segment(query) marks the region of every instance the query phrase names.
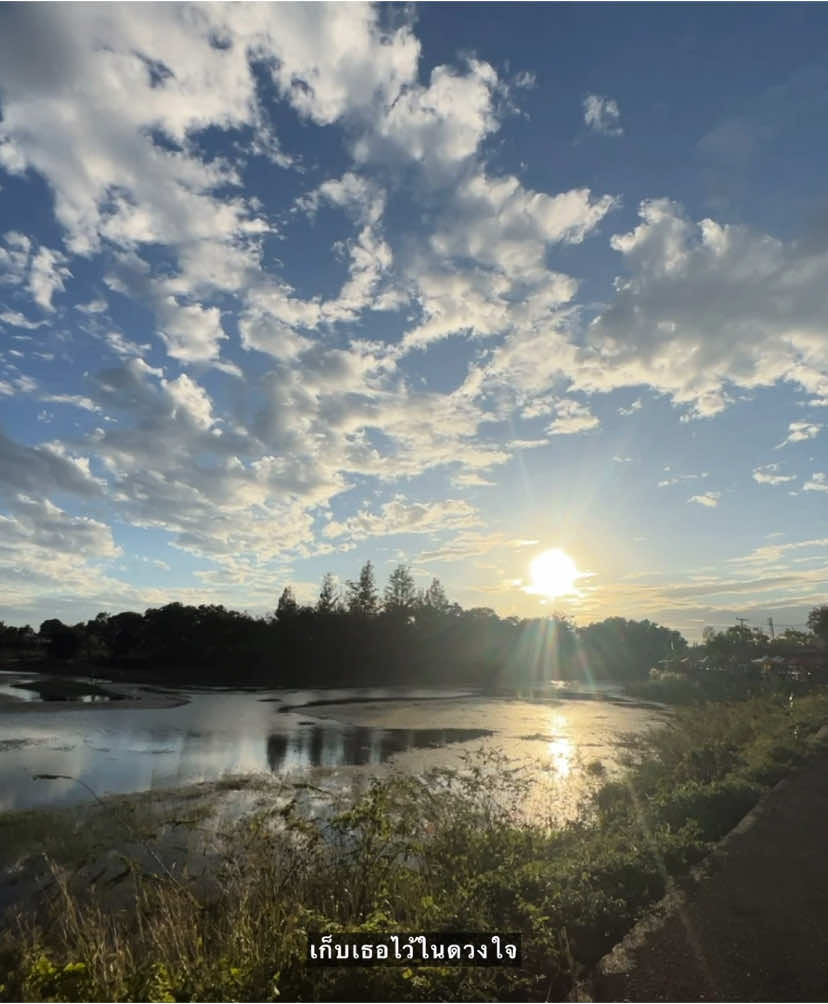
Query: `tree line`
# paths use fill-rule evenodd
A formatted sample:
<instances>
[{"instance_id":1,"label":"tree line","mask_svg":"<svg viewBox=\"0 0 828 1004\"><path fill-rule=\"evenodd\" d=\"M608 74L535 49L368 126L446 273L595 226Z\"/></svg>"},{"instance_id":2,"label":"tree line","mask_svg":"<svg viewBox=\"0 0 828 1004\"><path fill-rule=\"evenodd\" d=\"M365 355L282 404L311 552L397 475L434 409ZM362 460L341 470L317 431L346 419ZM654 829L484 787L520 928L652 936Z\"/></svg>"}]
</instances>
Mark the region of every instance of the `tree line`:
<instances>
[{"instance_id":1,"label":"tree line","mask_svg":"<svg viewBox=\"0 0 828 1004\"><path fill-rule=\"evenodd\" d=\"M414 685L480 687L488 690L532 688L549 679L630 681L645 679L651 667L688 649L681 633L650 622L613 617L580 628L563 615L540 618L501 617L487 606L466 609L451 601L437 578L426 589L418 589L408 565L397 565L381 592L370 560L340 591L332 574L325 574L315 604L299 604L290 585L282 591L273 614L259 618L218 605L187 605L176 602L139 612L101 613L89 621L68 626L55 618L44 621L38 629L0 626L0 647L11 653L40 650L58 667L77 672L82 662L112 674L176 683L284 686Z\"/></svg>"}]
</instances>

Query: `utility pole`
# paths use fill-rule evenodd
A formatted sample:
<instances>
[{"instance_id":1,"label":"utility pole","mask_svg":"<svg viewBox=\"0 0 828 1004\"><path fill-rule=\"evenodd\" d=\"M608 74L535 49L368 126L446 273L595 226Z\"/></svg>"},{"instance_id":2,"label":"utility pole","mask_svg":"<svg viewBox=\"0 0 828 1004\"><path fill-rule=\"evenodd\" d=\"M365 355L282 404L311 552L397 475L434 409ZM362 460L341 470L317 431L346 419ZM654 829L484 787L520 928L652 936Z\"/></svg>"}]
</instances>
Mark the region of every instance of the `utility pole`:
<instances>
[{"instance_id":1,"label":"utility pole","mask_svg":"<svg viewBox=\"0 0 828 1004\"><path fill-rule=\"evenodd\" d=\"M768 618L768 622L770 633L772 642L775 638L774 625L772 615Z\"/></svg>"},{"instance_id":2,"label":"utility pole","mask_svg":"<svg viewBox=\"0 0 828 1004\"><path fill-rule=\"evenodd\" d=\"M736 617L738 618L734 618L739 622L740 627L744 628L745 624L747 623L747 619L742 617Z\"/></svg>"}]
</instances>

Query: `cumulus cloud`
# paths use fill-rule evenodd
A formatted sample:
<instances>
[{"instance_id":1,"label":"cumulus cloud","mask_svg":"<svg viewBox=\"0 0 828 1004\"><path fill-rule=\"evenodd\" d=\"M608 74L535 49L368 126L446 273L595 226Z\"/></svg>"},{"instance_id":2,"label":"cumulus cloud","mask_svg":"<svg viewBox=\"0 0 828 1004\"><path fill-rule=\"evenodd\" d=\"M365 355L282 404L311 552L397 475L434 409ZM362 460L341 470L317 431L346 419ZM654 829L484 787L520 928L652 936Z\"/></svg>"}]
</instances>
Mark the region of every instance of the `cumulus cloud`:
<instances>
[{"instance_id":1,"label":"cumulus cloud","mask_svg":"<svg viewBox=\"0 0 828 1004\"><path fill-rule=\"evenodd\" d=\"M590 94L583 100L584 121L588 128L596 132L611 136L619 136L623 134L623 129L620 124L620 111L617 101L613 99L594 94Z\"/></svg>"},{"instance_id":2,"label":"cumulus cloud","mask_svg":"<svg viewBox=\"0 0 828 1004\"><path fill-rule=\"evenodd\" d=\"M572 382L583 390L604 391L625 386L646 385L671 397L676 404L689 406L691 416L708 417L724 411L731 399L729 387L755 389L786 380L819 395L828 387L828 330L825 325L822 290L828 276L828 254L794 242L787 243L737 224L720 224L710 218L693 223L680 206L664 198L644 202L640 208L641 223L632 231L612 236L611 245L622 257L628 271L616 279L614 298L589 326L589 346L573 358Z\"/></svg>"}]
</instances>

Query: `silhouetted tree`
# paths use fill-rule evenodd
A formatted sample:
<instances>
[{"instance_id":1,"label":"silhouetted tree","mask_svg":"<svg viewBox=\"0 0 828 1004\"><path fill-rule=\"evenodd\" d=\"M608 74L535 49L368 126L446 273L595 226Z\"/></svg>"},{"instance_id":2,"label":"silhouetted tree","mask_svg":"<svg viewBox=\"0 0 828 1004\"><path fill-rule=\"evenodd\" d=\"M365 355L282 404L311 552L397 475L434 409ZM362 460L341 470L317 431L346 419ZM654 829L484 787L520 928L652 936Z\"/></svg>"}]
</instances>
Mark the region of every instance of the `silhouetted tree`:
<instances>
[{"instance_id":1,"label":"silhouetted tree","mask_svg":"<svg viewBox=\"0 0 828 1004\"><path fill-rule=\"evenodd\" d=\"M62 623L59 619L53 618L43 622L40 627L40 636L48 640L48 654L54 658L64 660L73 659L78 653L81 646L81 634L73 628Z\"/></svg>"},{"instance_id":2,"label":"silhouetted tree","mask_svg":"<svg viewBox=\"0 0 828 1004\"><path fill-rule=\"evenodd\" d=\"M369 559L362 567L359 578L356 582L349 580L347 584L347 604L349 613L364 616L372 616L378 613L379 601L375 580L373 565Z\"/></svg>"},{"instance_id":3,"label":"silhouetted tree","mask_svg":"<svg viewBox=\"0 0 828 1004\"><path fill-rule=\"evenodd\" d=\"M450 604L444 589L439 579L435 577L429 586L423 593L421 599L421 606L433 612L444 615L449 612Z\"/></svg>"},{"instance_id":4,"label":"silhouetted tree","mask_svg":"<svg viewBox=\"0 0 828 1004\"><path fill-rule=\"evenodd\" d=\"M333 575L329 572L324 575L322 582L318 599L315 610L317 614L326 615L337 613L340 608L340 601Z\"/></svg>"},{"instance_id":5,"label":"silhouetted tree","mask_svg":"<svg viewBox=\"0 0 828 1004\"><path fill-rule=\"evenodd\" d=\"M809 614L807 620L807 625L809 629L814 635L828 645L828 605L822 605L812 609Z\"/></svg>"},{"instance_id":6,"label":"silhouetted tree","mask_svg":"<svg viewBox=\"0 0 828 1004\"><path fill-rule=\"evenodd\" d=\"M388 584L385 589L384 608L386 613L393 616L408 616L412 614L416 606L417 598L416 586L408 566L400 563L390 575Z\"/></svg>"},{"instance_id":7,"label":"silhouetted tree","mask_svg":"<svg viewBox=\"0 0 828 1004\"><path fill-rule=\"evenodd\" d=\"M279 598L276 611L277 620L284 621L294 616L298 613L299 607L291 586L286 586Z\"/></svg>"}]
</instances>

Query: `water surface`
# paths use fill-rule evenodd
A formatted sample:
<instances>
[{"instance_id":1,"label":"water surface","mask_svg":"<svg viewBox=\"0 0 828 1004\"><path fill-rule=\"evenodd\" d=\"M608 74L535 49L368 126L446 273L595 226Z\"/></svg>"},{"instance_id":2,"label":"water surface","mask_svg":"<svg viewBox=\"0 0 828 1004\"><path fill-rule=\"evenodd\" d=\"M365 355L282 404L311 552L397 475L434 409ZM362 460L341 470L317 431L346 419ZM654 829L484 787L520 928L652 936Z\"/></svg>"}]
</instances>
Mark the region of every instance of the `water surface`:
<instances>
[{"instance_id":1,"label":"water surface","mask_svg":"<svg viewBox=\"0 0 828 1004\"><path fill-rule=\"evenodd\" d=\"M0 810L84 802L95 796L169 788L236 775L265 773L341 787L394 768L419 774L432 767L457 765L463 755L481 747L521 759L552 783L560 811L572 815L584 793L587 763L597 759L612 769L628 733L639 732L658 719L652 710L595 699L536 702L482 697L458 691L371 688L365 689L254 691L185 689L172 692L187 702L174 707L77 706L19 710L0 704Z\"/></svg>"}]
</instances>

